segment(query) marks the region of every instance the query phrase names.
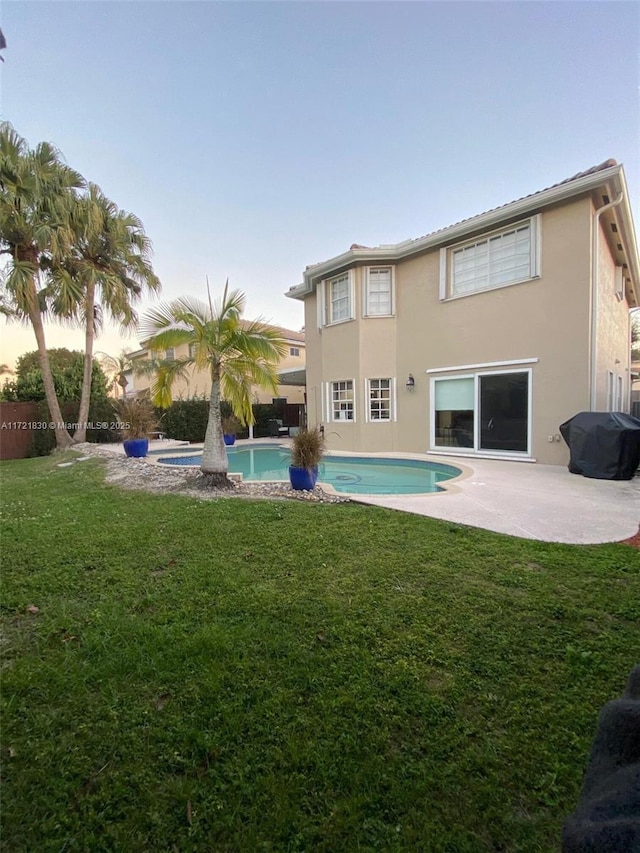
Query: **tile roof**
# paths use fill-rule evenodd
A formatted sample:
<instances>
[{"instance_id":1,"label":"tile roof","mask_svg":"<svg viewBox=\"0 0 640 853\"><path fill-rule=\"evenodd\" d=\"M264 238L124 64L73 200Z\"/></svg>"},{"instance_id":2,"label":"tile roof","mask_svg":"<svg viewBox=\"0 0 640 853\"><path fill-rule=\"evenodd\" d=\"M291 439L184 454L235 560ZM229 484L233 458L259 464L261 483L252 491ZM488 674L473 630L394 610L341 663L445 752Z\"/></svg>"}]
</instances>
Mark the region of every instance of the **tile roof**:
<instances>
[{"instance_id":1,"label":"tile roof","mask_svg":"<svg viewBox=\"0 0 640 853\"><path fill-rule=\"evenodd\" d=\"M572 176L543 189L518 198L506 203L490 209L482 213L471 216L426 234L418 238L413 238L403 242L410 243L418 241L439 233L455 226L460 225L471 220L499 210L513 204L535 196L550 189L567 184L571 182L618 165L615 159L611 158L603 162L586 170L579 172ZM371 247L356 243L354 243L349 247L349 251L360 249L370 249ZM324 262L315 263L307 265L305 269L308 270ZM381 245L375 248L382 248Z\"/></svg>"},{"instance_id":2,"label":"tile roof","mask_svg":"<svg viewBox=\"0 0 640 853\"><path fill-rule=\"evenodd\" d=\"M305 275L320 267L328 267L331 263L339 261L344 264L350 262L349 253L361 251L365 257L367 251L376 252L376 257L380 257L380 250L387 250L394 253L401 249L403 255L410 254L413 246L434 238L438 240L440 235L467 225L471 226L476 220L480 223L484 219L509 208L540 196L559 187L565 186L595 174L619 166L615 159L610 158L598 164L542 189L518 198L503 204L428 233L420 237L407 239L396 244L371 247L356 243L352 243L348 250L342 254L331 259L310 264L305 267ZM305 284L291 287L288 294L297 298L296 292Z\"/></svg>"},{"instance_id":3,"label":"tile roof","mask_svg":"<svg viewBox=\"0 0 640 853\"><path fill-rule=\"evenodd\" d=\"M279 326L266 323L262 323L262 325L275 330L283 337L289 340L296 341L303 343L305 342L305 334L304 330L300 331L295 331Z\"/></svg>"},{"instance_id":4,"label":"tile roof","mask_svg":"<svg viewBox=\"0 0 640 853\"><path fill-rule=\"evenodd\" d=\"M518 198L506 203L490 209L482 213L471 216L434 231L415 239L420 240L439 233L453 227L494 212L507 207L513 204L535 196L539 194L574 181L618 165L615 159L611 158L586 170L579 172L572 176L542 189ZM407 242L414 242L413 239ZM352 248L356 247L355 243Z\"/></svg>"}]
</instances>

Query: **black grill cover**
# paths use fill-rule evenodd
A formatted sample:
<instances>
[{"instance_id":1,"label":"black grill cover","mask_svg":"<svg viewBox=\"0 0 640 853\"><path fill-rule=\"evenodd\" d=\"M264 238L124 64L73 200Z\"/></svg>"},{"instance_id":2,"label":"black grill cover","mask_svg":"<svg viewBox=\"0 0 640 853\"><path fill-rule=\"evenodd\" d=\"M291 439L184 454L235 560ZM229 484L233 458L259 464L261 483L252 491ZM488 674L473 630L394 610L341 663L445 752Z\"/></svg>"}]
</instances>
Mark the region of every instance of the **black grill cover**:
<instances>
[{"instance_id":1,"label":"black grill cover","mask_svg":"<svg viewBox=\"0 0 640 853\"><path fill-rule=\"evenodd\" d=\"M616 412L581 412L562 424L559 429L570 450L569 471L592 478L615 480L629 480L633 478L640 464L640 420L624 413Z\"/></svg>"}]
</instances>

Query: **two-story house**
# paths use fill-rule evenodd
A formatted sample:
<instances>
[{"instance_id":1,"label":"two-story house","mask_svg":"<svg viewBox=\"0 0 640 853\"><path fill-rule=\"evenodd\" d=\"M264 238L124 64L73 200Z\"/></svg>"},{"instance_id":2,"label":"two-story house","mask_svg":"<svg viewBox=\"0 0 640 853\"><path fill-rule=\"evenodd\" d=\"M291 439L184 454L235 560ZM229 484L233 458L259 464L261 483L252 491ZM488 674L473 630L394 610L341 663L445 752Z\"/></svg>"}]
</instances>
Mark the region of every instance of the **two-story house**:
<instances>
[{"instance_id":1,"label":"two-story house","mask_svg":"<svg viewBox=\"0 0 640 853\"><path fill-rule=\"evenodd\" d=\"M257 387L253 390L254 403L271 403L277 401L292 404L304 404L305 393L304 382L299 382L299 375L304 376L305 360L305 333L272 326L283 337L287 344L287 352L280 361L278 368L280 379L276 398L269 392ZM187 344L159 353L151 353L143 344L142 348L130 355L134 368L127 373L127 394L132 395L140 394L148 391L153 382L153 376L135 371L136 366L148 361L153 357L173 360L188 357L189 353ZM192 366L187 369L187 375L183 378L177 378L172 389L172 395L174 400L198 397L208 398L211 390L211 379L209 374Z\"/></svg>"},{"instance_id":2,"label":"two-story house","mask_svg":"<svg viewBox=\"0 0 640 853\"><path fill-rule=\"evenodd\" d=\"M589 410L629 411L631 386L630 343L630 310L638 305L640 278L638 252L623 167L611 160L548 188L417 239L371 248L353 244L346 253L306 268L303 282L289 290L287 296L304 301L307 351L307 387L308 423L323 423L330 448L366 452L396 451L490 457L566 465L568 452L559 436L559 425L577 412Z\"/></svg>"}]
</instances>

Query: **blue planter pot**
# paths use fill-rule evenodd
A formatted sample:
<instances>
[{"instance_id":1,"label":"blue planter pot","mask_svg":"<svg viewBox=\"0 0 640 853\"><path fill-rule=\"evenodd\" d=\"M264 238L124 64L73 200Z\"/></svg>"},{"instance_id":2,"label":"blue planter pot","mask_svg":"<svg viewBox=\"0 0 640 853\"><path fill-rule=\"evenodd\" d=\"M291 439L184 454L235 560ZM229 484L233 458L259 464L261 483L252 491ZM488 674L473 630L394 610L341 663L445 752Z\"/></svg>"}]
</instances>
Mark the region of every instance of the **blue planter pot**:
<instances>
[{"instance_id":1,"label":"blue planter pot","mask_svg":"<svg viewBox=\"0 0 640 853\"><path fill-rule=\"evenodd\" d=\"M147 438L141 438L139 439L128 439L123 442L125 453L127 457L142 458L147 456L149 441Z\"/></svg>"},{"instance_id":2,"label":"blue planter pot","mask_svg":"<svg viewBox=\"0 0 640 853\"><path fill-rule=\"evenodd\" d=\"M223 434L224 444L227 446L231 446L235 444L236 437L235 433L234 435Z\"/></svg>"},{"instance_id":3,"label":"blue planter pot","mask_svg":"<svg viewBox=\"0 0 640 853\"><path fill-rule=\"evenodd\" d=\"M289 466L289 471L290 481L292 489L310 491L315 487L318 474L318 467L312 469L302 468L293 466Z\"/></svg>"}]
</instances>

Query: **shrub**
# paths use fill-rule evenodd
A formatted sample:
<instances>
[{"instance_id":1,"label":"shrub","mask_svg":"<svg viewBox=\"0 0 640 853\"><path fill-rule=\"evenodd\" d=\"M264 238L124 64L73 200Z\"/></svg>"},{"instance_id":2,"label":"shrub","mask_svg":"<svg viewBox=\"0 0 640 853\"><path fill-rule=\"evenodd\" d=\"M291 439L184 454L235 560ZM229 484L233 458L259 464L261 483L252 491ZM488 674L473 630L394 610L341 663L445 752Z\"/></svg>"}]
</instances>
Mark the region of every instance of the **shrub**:
<instances>
[{"instance_id":1,"label":"shrub","mask_svg":"<svg viewBox=\"0 0 640 853\"><path fill-rule=\"evenodd\" d=\"M292 438L291 447L291 465L299 468L312 469L317 467L321 461L325 450L325 439L318 426L311 429L302 429Z\"/></svg>"},{"instance_id":2,"label":"shrub","mask_svg":"<svg viewBox=\"0 0 640 853\"><path fill-rule=\"evenodd\" d=\"M159 410L162 429L167 438L193 443L204 441L209 411L209 401L202 398L193 398L191 399L174 401L168 409Z\"/></svg>"},{"instance_id":3,"label":"shrub","mask_svg":"<svg viewBox=\"0 0 640 853\"><path fill-rule=\"evenodd\" d=\"M232 414L222 418L222 430L225 435L236 435L240 429L242 425L238 418Z\"/></svg>"},{"instance_id":4,"label":"shrub","mask_svg":"<svg viewBox=\"0 0 640 853\"><path fill-rule=\"evenodd\" d=\"M120 441L120 432L113 428L115 420L113 408L113 400L109 398L100 398L91 401L89 411L89 426L87 430L86 441L93 443L116 443ZM29 455L33 457L49 455L55 447L55 434L53 430L47 429L33 430L32 442ZM61 404L61 411L65 422L71 425L70 432L74 432L74 425L78 422L79 402L75 401ZM51 421L51 416L46 401L41 401L38 405L38 410L33 419L47 423Z\"/></svg>"},{"instance_id":5,"label":"shrub","mask_svg":"<svg viewBox=\"0 0 640 853\"><path fill-rule=\"evenodd\" d=\"M126 398L113 403L113 409L121 425L121 429L124 440L149 438L150 434L158 429L158 422L154 408L149 398Z\"/></svg>"}]
</instances>

